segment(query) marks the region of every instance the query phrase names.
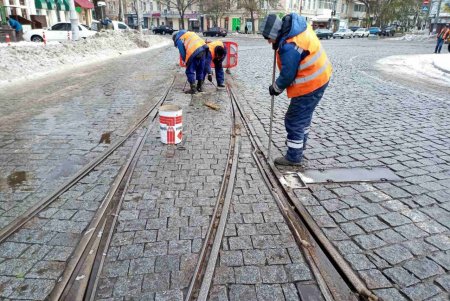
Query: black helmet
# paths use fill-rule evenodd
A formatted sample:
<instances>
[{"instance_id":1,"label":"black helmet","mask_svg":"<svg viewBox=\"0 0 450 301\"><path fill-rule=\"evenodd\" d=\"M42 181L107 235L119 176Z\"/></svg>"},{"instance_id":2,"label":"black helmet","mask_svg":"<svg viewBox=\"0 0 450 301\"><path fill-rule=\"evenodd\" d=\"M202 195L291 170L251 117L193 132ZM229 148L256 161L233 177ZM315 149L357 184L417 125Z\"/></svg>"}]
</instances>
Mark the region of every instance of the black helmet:
<instances>
[{"instance_id":1,"label":"black helmet","mask_svg":"<svg viewBox=\"0 0 450 301\"><path fill-rule=\"evenodd\" d=\"M215 49L215 54L217 58L222 58L224 56L225 52L224 47L220 46L216 46Z\"/></svg>"}]
</instances>

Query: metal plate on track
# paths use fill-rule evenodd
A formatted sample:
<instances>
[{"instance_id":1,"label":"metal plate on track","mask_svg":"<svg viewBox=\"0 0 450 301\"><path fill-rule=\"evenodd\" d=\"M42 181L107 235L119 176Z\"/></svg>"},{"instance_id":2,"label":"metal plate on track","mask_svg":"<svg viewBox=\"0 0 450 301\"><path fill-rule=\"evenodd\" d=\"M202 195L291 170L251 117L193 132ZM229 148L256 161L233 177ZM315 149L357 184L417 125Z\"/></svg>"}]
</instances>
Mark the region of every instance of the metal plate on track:
<instances>
[{"instance_id":1,"label":"metal plate on track","mask_svg":"<svg viewBox=\"0 0 450 301\"><path fill-rule=\"evenodd\" d=\"M307 184L328 183L355 182L377 182L398 181L402 180L394 172L387 168L383 167L375 167L371 168L337 168L331 169L309 170L305 170L297 174L301 179L303 183Z\"/></svg>"},{"instance_id":2,"label":"metal plate on track","mask_svg":"<svg viewBox=\"0 0 450 301\"><path fill-rule=\"evenodd\" d=\"M299 173L293 172L288 172L290 173L285 173L280 179L281 184L290 188L295 189L302 189L307 188L307 185L304 183L299 175Z\"/></svg>"}]
</instances>

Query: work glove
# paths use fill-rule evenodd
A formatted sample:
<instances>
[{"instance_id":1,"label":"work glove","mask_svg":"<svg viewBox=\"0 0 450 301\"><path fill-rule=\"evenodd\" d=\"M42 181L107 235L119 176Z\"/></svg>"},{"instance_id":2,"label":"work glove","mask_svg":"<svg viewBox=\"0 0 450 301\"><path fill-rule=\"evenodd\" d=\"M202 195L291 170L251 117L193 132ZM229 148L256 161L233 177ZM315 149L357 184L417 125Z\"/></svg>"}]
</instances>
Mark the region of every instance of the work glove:
<instances>
[{"instance_id":1,"label":"work glove","mask_svg":"<svg viewBox=\"0 0 450 301\"><path fill-rule=\"evenodd\" d=\"M272 85L270 85L269 90L269 94L272 96L277 96L281 94L283 92L278 90Z\"/></svg>"},{"instance_id":2,"label":"work glove","mask_svg":"<svg viewBox=\"0 0 450 301\"><path fill-rule=\"evenodd\" d=\"M212 80L212 74L208 74L207 78L209 82L212 82L213 78Z\"/></svg>"}]
</instances>

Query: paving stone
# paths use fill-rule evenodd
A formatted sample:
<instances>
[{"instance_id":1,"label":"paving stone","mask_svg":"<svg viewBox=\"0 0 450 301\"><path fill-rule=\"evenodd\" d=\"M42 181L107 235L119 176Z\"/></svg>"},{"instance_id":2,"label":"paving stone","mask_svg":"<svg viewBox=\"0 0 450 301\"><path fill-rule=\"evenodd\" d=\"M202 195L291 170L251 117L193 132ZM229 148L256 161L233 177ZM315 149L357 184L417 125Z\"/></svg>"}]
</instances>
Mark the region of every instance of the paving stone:
<instances>
[{"instance_id":1,"label":"paving stone","mask_svg":"<svg viewBox=\"0 0 450 301\"><path fill-rule=\"evenodd\" d=\"M261 282L260 269L256 266L245 266L241 267L238 267L234 268L235 274L236 283L241 284L256 284Z\"/></svg>"},{"instance_id":2,"label":"paving stone","mask_svg":"<svg viewBox=\"0 0 450 301\"><path fill-rule=\"evenodd\" d=\"M450 293L450 275L448 274L441 276L436 278L435 281L437 283L445 290Z\"/></svg>"},{"instance_id":3,"label":"paving stone","mask_svg":"<svg viewBox=\"0 0 450 301\"><path fill-rule=\"evenodd\" d=\"M319 289L316 285L308 284L303 284L302 282L298 282L297 284L296 282L297 289L300 296L300 300L314 300L321 301L325 300L322 294Z\"/></svg>"},{"instance_id":4,"label":"paving stone","mask_svg":"<svg viewBox=\"0 0 450 301\"><path fill-rule=\"evenodd\" d=\"M133 245L125 245L120 247L120 251L118 259L121 260L137 258L143 257L142 256L144 252L144 244L135 244Z\"/></svg>"},{"instance_id":5,"label":"paving stone","mask_svg":"<svg viewBox=\"0 0 450 301\"><path fill-rule=\"evenodd\" d=\"M425 259L419 259L411 260L407 262L403 265L405 269L406 269L411 272L420 279L424 279L437 275L443 274L445 272L444 271L439 265L432 261L428 259L424 258Z\"/></svg>"},{"instance_id":6,"label":"paving stone","mask_svg":"<svg viewBox=\"0 0 450 301\"><path fill-rule=\"evenodd\" d=\"M209 293L209 297L208 300L213 301L228 301L228 296L227 289L225 286L219 285L213 285Z\"/></svg>"},{"instance_id":7,"label":"paving stone","mask_svg":"<svg viewBox=\"0 0 450 301\"><path fill-rule=\"evenodd\" d=\"M426 232L419 229L419 228L412 224L406 224L408 225L398 226L400 227L395 227L394 230L399 233L403 236L408 239L412 239L417 238L424 237L428 236Z\"/></svg>"},{"instance_id":8,"label":"paving stone","mask_svg":"<svg viewBox=\"0 0 450 301\"><path fill-rule=\"evenodd\" d=\"M358 271L361 270L373 269L376 268L374 264L363 254L347 254L346 256L345 254L345 258L350 264L353 269Z\"/></svg>"},{"instance_id":9,"label":"paving stone","mask_svg":"<svg viewBox=\"0 0 450 301\"><path fill-rule=\"evenodd\" d=\"M419 284L406 288L402 289L402 292L407 295L410 299L415 300L424 300L440 293L441 291L438 287L432 284L424 283L419 283Z\"/></svg>"},{"instance_id":10,"label":"paving stone","mask_svg":"<svg viewBox=\"0 0 450 301\"><path fill-rule=\"evenodd\" d=\"M10 298L40 300L42 300L48 296L56 282L52 280L36 279L24 279L18 287L14 291L9 297Z\"/></svg>"},{"instance_id":11,"label":"paving stone","mask_svg":"<svg viewBox=\"0 0 450 301\"><path fill-rule=\"evenodd\" d=\"M393 230L391 229L388 229L384 230L376 232L376 235L384 241L384 242L389 243L396 243L406 240L405 238Z\"/></svg>"},{"instance_id":12,"label":"paving stone","mask_svg":"<svg viewBox=\"0 0 450 301\"><path fill-rule=\"evenodd\" d=\"M150 273L154 271L155 263L155 257L147 257L149 258L144 258L132 259L130 262L129 273L130 275Z\"/></svg>"},{"instance_id":13,"label":"paving stone","mask_svg":"<svg viewBox=\"0 0 450 301\"><path fill-rule=\"evenodd\" d=\"M162 272L175 271L179 270L180 264L180 257L177 255L161 255L163 256L158 256L156 257L155 266L155 272Z\"/></svg>"},{"instance_id":14,"label":"paving stone","mask_svg":"<svg viewBox=\"0 0 450 301\"><path fill-rule=\"evenodd\" d=\"M296 287L293 283L288 283L286 284L282 284L283 294L284 292L284 297L286 301L298 301L300 300L299 297Z\"/></svg>"},{"instance_id":15,"label":"paving stone","mask_svg":"<svg viewBox=\"0 0 450 301\"><path fill-rule=\"evenodd\" d=\"M379 270L371 269L373 270L369 270L359 271L359 273L369 289L373 289L386 288L392 287L392 285L388 279L382 275L382 274Z\"/></svg>"},{"instance_id":16,"label":"paving stone","mask_svg":"<svg viewBox=\"0 0 450 301\"><path fill-rule=\"evenodd\" d=\"M143 276L141 275L135 275L137 276L125 277L119 277L114 285L113 296L117 297L126 296L133 296L139 294L141 291L142 282Z\"/></svg>"},{"instance_id":17,"label":"paving stone","mask_svg":"<svg viewBox=\"0 0 450 301\"><path fill-rule=\"evenodd\" d=\"M288 280L291 282L302 281L311 280L312 276L310 272L309 267L305 264L293 263L295 264L289 264L285 265L285 269L288 277Z\"/></svg>"},{"instance_id":18,"label":"paving stone","mask_svg":"<svg viewBox=\"0 0 450 301\"><path fill-rule=\"evenodd\" d=\"M236 285L238 284L234 285L230 285L229 294L229 300L232 301L248 300L250 301L257 300L255 286L241 285Z\"/></svg>"},{"instance_id":19,"label":"paving stone","mask_svg":"<svg viewBox=\"0 0 450 301\"><path fill-rule=\"evenodd\" d=\"M380 248L380 249L375 250L376 255L377 254L391 264L394 265L406 260L413 258L413 255L405 248L397 244L398 245L392 245Z\"/></svg>"},{"instance_id":20,"label":"paving stone","mask_svg":"<svg viewBox=\"0 0 450 301\"><path fill-rule=\"evenodd\" d=\"M221 251L220 254L220 265L223 266L242 266L243 264L243 255L241 251Z\"/></svg>"},{"instance_id":21,"label":"paving stone","mask_svg":"<svg viewBox=\"0 0 450 301\"><path fill-rule=\"evenodd\" d=\"M411 221L403 215L397 212L391 212L389 213L380 215L379 217L385 222L391 226L398 226L406 224L411 223Z\"/></svg>"},{"instance_id":22,"label":"paving stone","mask_svg":"<svg viewBox=\"0 0 450 301\"><path fill-rule=\"evenodd\" d=\"M285 300L281 285L277 284L271 285L265 284L261 284L256 286L257 299L263 301L281 300Z\"/></svg>"},{"instance_id":23,"label":"paving stone","mask_svg":"<svg viewBox=\"0 0 450 301\"><path fill-rule=\"evenodd\" d=\"M423 241L419 240L409 240L401 244L409 249L413 255L426 255L439 249Z\"/></svg>"},{"instance_id":24,"label":"paving stone","mask_svg":"<svg viewBox=\"0 0 450 301\"><path fill-rule=\"evenodd\" d=\"M383 300L388 301L406 301L407 299L401 295L397 289L391 288L387 288L389 289L380 289L374 290L374 293Z\"/></svg>"},{"instance_id":25,"label":"paving stone","mask_svg":"<svg viewBox=\"0 0 450 301\"><path fill-rule=\"evenodd\" d=\"M236 283L234 269L231 267L222 266L218 266L215 270L214 277L214 284L220 285L221 284L226 285L224 284Z\"/></svg>"},{"instance_id":26,"label":"paving stone","mask_svg":"<svg viewBox=\"0 0 450 301\"><path fill-rule=\"evenodd\" d=\"M286 249L269 249L265 250L265 256L269 265L278 264L287 264L291 263L291 262L290 258Z\"/></svg>"},{"instance_id":27,"label":"paving stone","mask_svg":"<svg viewBox=\"0 0 450 301\"><path fill-rule=\"evenodd\" d=\"M369 232L381 230L388 228L388 226L377 218L378 217L371 217L363 219L362 219L356 222L359 226L360 226L367 232Z\"/></svg>"},{"instance_id":28,"label":"paving stone","mask_svg":"<svg viewBox=\"0 0 450 301\"><path fill-rule=\"evenodd\" d=\"M276 265L272 266L265 266L260 269L263 284L264 283L283 283L287 282L287 276L283 266L279 265Z\"/></svg>"},{"instance_id":29,"label":"paving stone","mask_svg":"<svg viewBox=\"0 0 450 301\"><path fill-rule=\"evenodd\" d=\"M387 269L382 272L389 278L396 283L401 287L405 287L410 286L419 282L420 282L420 280L416 278L413 274L404 269L400 267L395 267L393 268Z\"/></svg>"},{"instance_id":30,"label":"paving stone","mask_svg":"<svg viewBox=\"0 0 450 301\"><path fill-rule=\"evenodd\" d=\"M33 267L26 275L27 278L50 279L52 279L57 280L61 274L65 266L65 263L61 262L53 261L40 261L34 266Z\"/></svg>"},{"instance_id":31,"label":"paving stone","mask_svg":"<svg viewBox=\"0 0 450 301\"><path fill-rule=\"evenodd\" d=\"M385 245L386 244L385 242L374 235L372 234L368 234L370 235L363 235L355 236L354 239L356 243L364 249L369 250L367 249L372 249L381 247Z\"/></svg>"},{"instance_id":32,"label":"paving stone","mask_svg":"<svg viewBox=\"0 0 450 301\"><path fill-rule=\"evenodd\" d=\"M450 271L450 252L445 253L443 252L437 252L430 254L428 257L441 266L445 269L445 270Z\"/></svg>"},{"instance_id":33,"label":"paving stone","mask_svg":"<svg viewBox=\"0 0 450 301\"><path fill-rule=\"evenodd\" d=\"M155 301L182 301L183 299L183 294L181 291L177 290L173 290L169 291L157 292L155 295Z\"/></svg>"},{"instance_id":34,"label":"paving stone","mask_svg":"<svg viewBox=\"0 0 450 301\"><path fill-rule=\"evenodd\" d=\"M144 275L144 277L142 285L142 291L147 292L154 292L165 291L169 289L170 282L169 281L170 277L170 273L168 272L165 272L161 273L156 273L148 274Z\"/></svg>"},{"instance_id":35,"label":"paving stone","mask_svg":"<svg viewBox=\"0 0 450 301\"><path fill-rule=\"evenodd\" d=\"M259 250L255 249L253 250L244 250L242 251L243 259L245 265L264 265L266 264L266 260L265 251L263 250Z\"/></svg>"},{"instance_id":36,"label":"paving stone","mask_svg":"<svg viewBox=\"0 0 450 301\"><path fill-rule=\"evenodd\" d=\"M434 235L436 236L427 237L425 240L429 243L433 245L442 250L450 250L450 237L449 237L445 235Z\"/></svg>"}]
</instances>

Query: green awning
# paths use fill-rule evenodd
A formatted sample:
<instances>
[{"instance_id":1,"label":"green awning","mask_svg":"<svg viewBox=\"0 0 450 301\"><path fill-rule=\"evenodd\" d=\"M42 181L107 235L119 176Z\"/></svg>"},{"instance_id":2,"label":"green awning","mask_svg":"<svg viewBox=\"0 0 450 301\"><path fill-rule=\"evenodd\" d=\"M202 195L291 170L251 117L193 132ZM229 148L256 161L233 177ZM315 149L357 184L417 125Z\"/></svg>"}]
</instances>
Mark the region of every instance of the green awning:
<instances>
[{"instance_id":1,"label":"green awning","mask_svg":"<svg viewBox=\"0 0 450 301\"><path fill-rule=\"evenodd\" d=\"M48 8L46 0L35 0L35 3L36 9L46 9Z\"/></svg>"},{"instance_id":2,"label":"green awning","mask_svg":"<svg viewBox=\"0 0 450 301\"><path fill-rule=\"evenodd\" d=\"M69 5L68 0L56 0L57 9L61 11L68 11L70 10L70 6Z\"/></svg>"},{"instance_id":3,"label":"green awning","mask_svg":"<svg viewBox=\"0 0 450 301\"><path fill-rule=\"evenodd\" d=\"M56 10L56 5L55 0L47 0L47 4L48 10Z\"/></svg>"}]
</instances>

